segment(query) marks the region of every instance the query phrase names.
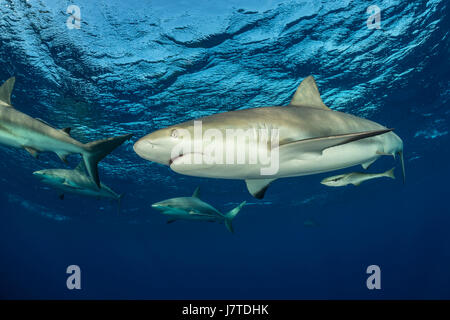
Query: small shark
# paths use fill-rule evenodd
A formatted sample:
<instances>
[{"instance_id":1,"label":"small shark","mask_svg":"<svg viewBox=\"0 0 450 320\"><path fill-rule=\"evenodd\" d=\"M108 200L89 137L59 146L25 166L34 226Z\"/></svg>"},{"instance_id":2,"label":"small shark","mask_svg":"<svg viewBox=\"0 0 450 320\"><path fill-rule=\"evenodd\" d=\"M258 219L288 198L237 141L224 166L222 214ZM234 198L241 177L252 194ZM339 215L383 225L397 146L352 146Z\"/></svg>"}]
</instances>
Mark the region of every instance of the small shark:
<instances>
[{"instance_id":1,"label":"small shark","mask_svg":"<svg viewBox=\"0 0 450 320\"><path fill-rule=\"evenodd\" d=\"M152 207L161 212L169 217L167 223L171 223L177 220L197 220L213 222L224 222L228 230L233 233L232 221L247 201L243 202L238 206L225 214L220 213L217 209L199 199L199 190L198 186L191 197L185 197L173 198L165 200L152 204Z\"/></svg>"},{"instance_id":2,"label":"small shark","mask_svg":"<svg viewBox=\"0 0 450 320\"><path fill-rule=\"evenodd\" d=\"M102 183L100 183L100 188L97 187L86 173L86 169L83 161L82 160L74 170L60 169L46 169L33 172L33 173L40 181L64 192L95 197L98 198L107 198L117 200L119 203L123 195L115 192L110 188ZM63 193L59 198L63 199Z\"/></svg>"},{"instance_id":3,"label":"small shark","mask_svg":"<svg viewBox=\"0 0 450 320\"><path fill-rule=\"evenodd\" d=\"M97 165L102 159L125 141L131 138L133 134L128 134L112 138L96 141L90 143L84 144L74 139L70 135L71 128L60 129L56 129L41 119L33 118L15 109L11 103L11 95L16 78L12 77L5 82L0 88L0 144L12 147L24 149L37 159L39 153L44 151L55 152L61 160L67 163L66 157L70 154L81 154L87 169L88 174L98 187L100 187L100 182Z\"/></svg>"},{"instance_id":4,"label":"small shark","mask_svg":"<svg viewBox=\"0 0 450 320\"><path fill-rule=\"evenodd\" d=\"M249 192L258 199L262 199L270 183L280 178L309 175L337 170L361 164L365 169L383 155L400 155L404 177L403 142L391 129L369 120L332 110L323 103L315 79L311 75L301 82L289 105L243 109L216 114L162 128L139 139L134 145L134 151L142 158L168 166L175 172L190 176L245 180ZM255 155L270 155L270 167L263 161L255 161ZM266 138L267 132L271 132L271 143ZM235 135L228 139L228 133L232 131ZM242 159L236 163L227 159ZM224 155L228 161L223 161Z\"/></svg>"},{"instance_id":5,"label":"small shark","mask_svg":"<svg viewBox=\"0 0 450 320\"><path fill-rule=\"evenodd\" d=\"M395 179L394 172L395 167L383 173L378 173L374 174L357 172L348 173L334 176L323 179L320 183L328 186L335 187L345 186L349 184L354 184L352 185L359 186L363 182L369 180L384 177Z\"/></svg>"}]
</instances>

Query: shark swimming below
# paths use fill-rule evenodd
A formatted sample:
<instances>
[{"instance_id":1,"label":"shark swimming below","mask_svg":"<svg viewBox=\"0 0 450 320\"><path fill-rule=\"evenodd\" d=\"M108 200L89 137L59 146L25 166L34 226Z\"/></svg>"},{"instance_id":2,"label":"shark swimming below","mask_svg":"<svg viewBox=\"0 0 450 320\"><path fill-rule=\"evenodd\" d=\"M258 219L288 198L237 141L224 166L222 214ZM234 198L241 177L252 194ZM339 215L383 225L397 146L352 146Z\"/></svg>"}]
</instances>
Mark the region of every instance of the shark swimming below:
<instances>
[{"instance_id":1,"label":"shark swimming below","mask_svg":"<svg viewBox=\"0 0 450 320\"><path fill-rule=\"evenodd\" d=\"M33 118L15 109L11 103L11 94L15 81L14 77L7 80L0 88L0 144L12 147L24 149L37 159L40 152L50 151L56 153L62 161L66 162L66 157L70 154L81 154L87 170L88 174L98 187L100 187L100 182L97 165L102 159L125 141L131 138L132 134L129 134L84 144L74 139L70 135L70 128L60 129L56 129L42 120Z\"/></svg>"},{"instance_id":2,"label":"shark swimming below","mask_svg":"<svg viewBox=\"0 0 450 320\"><path fill-rule=\"evenodd\" d=\"M309 76L302 81L288 106L277 106L246 109L220 113L189 121L158 130L143 137L134 144L134 150L141 158L169 166L173 171L186 175L202 177L245 180L249 191L256 198L262 199L270 183L279 178L309 175L332 171L361 164L365 169L383 155L400 155L404 178L403 142L391 129L369 120L329 109L323 102L313 77ZM276 170L268 173L261 171L268 166L261 161L252 161L250 150L269 155L270 163ZM227 135L230 130L241 133L237 137L235 144L223 143L219 138ZM224 156L233 160L239 157L244 161L234 163L216 160ZM263 132L271 132L269 139L256 138L258 131Z\"/></svg>"},{"instance_id":3,"label":"shark swimming below","mask_svg":"<svg viewBox=\"0 0 450 320\"><path fill-rule=\"evenodd\" d=\"M395 167L383 173L369 173L353 172L334 176L323 179L320 183L329 186L336 187L345 186L351 184L358 186L363 182L369 180L378 178L387 177L393 179L395 179L394 173Z\"/></svg>"},{"instance_id":4,"label":"shark swimming below","mask_svg":"<svg viewBox=\"0 0 450 320\"><path fill-rule=\"evenodd\" d=\"M181 197L168 199L152 204L152 208L153 208L168 216L169 220L166 222L171 223L177 220L193 220L213 222L223 222L230 232L234 233L232 221L247 201L243 202L238 206L227 213L223 214L213 207L199 198L199 188L197 188L192 196L193 197Z\"/></svg>"},{"instance_id":5,"label":"shark swimming below","mask_svg":"<svg viewBox=\"0 0 450 320\"><path fill-rule=\"evenodd\" d=\"M62 169L46 169L33 172L33 175L37 177L40 181L64 192L81 195L89 196L99 198L107 198L119 201L119 205L123 195L115 192L110 188L102 183L100 183L100 188L97 187L86 173L86 169L83 160L74 170ZM61 197L62 200L63 195Z\"/></svg>"}]
</instances>

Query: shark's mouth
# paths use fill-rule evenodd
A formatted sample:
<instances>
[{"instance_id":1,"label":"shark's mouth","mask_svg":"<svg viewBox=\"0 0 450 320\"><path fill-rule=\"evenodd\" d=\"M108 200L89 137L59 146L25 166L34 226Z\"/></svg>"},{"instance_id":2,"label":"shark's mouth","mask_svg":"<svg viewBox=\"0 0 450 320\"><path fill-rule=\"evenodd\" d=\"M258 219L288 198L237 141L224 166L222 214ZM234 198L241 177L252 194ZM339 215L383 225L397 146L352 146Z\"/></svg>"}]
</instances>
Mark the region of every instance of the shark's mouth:
<instances>
[{"instance_id":1,"label":"shark's mouth","mask_svg":"<svg viewBox=\"0 0 450 320\"><path fill-rule=\"evenodd\" d=\"M180 153L178 156L174 157L169 160L169 166L171 166L176 160L181 158L185 156L197 154L197 155L201 155L203 160L204 155L203 153L193 152L189 152L185 154L184 153ZM185 164L202 164L203 162L204 161L197 162L196 163L194 159L193 161L191 158L191 162L185 162Z\"/></svg>"},{"instance_id":2,"label":"shark's mouth","mask_svg":"<svg viewBox=\"0 0 450 320\"><path fill-rule=\"evenodd\" d=\"M169 159L169 166L171 166L174 161L184 156L184 154L180 154L179 156Z\"/></svg>"}]
</instances>

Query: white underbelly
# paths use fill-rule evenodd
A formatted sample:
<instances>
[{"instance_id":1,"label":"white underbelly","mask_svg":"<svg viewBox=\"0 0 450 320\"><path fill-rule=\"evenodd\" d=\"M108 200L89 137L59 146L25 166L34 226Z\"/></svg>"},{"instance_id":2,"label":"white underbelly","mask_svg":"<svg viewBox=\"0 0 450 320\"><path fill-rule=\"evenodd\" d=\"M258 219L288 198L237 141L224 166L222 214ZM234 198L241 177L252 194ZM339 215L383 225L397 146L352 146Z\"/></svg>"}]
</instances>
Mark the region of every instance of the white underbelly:
<instances>
[{"instance_id":1,"label":"white underbelly","mask_svg":"<svg viewBox=\"0 0 450 320\"><path fill-rule=\"evenodd\" d=\"M202 177L230 179L271 179L307 175L337 170L356 165L367 163L377 159L380 155L376 152L384 149L379 139L366 139L366 141L358 141L326 149L321 155L307 157L307 159L301 159L300 153L298 158L287 158L282 152L281 147L279 157L268 156L267 160L270 158L269 162L252 164L248 161L242 164L234 163L208 163L207 159L203 159L201 163L195 163L192 158L188 161L181 158L174 161L171 166L172 170L181 174Z\"/></svg>"},{"instance_id":2,"label":"white underbelly","mask_svg":"<svg viewBox=\"0 0 450 320\"><path fill-rule=\"evenodd\" d=\"M80 153L82 150L77 146L73 144L62 141L49 136L44 135L38 132L29 131L22 128L16 127L5 127L0 129L0 143L7 146L19 148L28 147L32 148L38 151L46 151L72 153Z\"/></svg>"}]
</instances>

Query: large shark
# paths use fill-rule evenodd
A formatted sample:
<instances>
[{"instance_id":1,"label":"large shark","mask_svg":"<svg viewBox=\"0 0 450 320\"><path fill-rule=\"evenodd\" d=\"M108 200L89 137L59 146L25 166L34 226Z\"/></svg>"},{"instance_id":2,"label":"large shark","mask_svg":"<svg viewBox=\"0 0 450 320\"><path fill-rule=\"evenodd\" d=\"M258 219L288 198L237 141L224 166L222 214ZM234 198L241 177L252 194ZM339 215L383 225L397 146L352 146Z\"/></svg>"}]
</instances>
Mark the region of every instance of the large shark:
<instances>
[{"instance_id":1,"label":"large shark","mask_svg":"<svg viewBox=\"0 0 450 320\"><path fill-rule=\"evenodd\" d=\"M156 131L141 138L134 145L135 152L145 159L169 166L173 171L187 175L204 177L245 180L249 191L255 198L263 198L266 190L271 182L279 178L309 175L341 169L359 164L366 168L382 155L400 155L404 176L403 151L403 142L392 130L372 121L330 109L323 103L314 78L310 76L302 81L288 106L275 106L238 110L216 114L170 126ZM276 170L262 171L268 166L261 161L256 162L250 157L251 150L270 154L271 164ZM227 136L228 132L239 132L236 144L221 141L220 137ZM248 155L244 155L240 163L221 162L214 156L218 154L234 160L243 155L248 149ZM258 131L265 131L273 132L266 143L261 143L261 139L255 139Z\"/></svg>"},{"instance_id":2,"label":"large shark","mask_svg":"<svg viewBox=\"0 0 450 320\"><path fill-rule=\"evenodd\" d=\"M223 214L213 207L199 198L199 189L198 186L191 197L181 197L168 199L152 204L152 207L161 212L169 217L168 224L177 220L194 220L214 222L223 222L229 231L233 233L232 221L246 203L245 201L238 206L227 213Z\"/></svg>"},{"instance_id":3,"label":"large shark","mask_svg":"<svg viewBox=\"0 0 450 320\"><path fill-rule=\"evenodd\" d=\"M98 187L100 187L100 183L97 166L98 162L133 135L129 134L84 144L74 139L70 135L70 128L60 129L56 129L42 120L33 118L15 109L11 103L11 93L13 89L15 81L14 76L5 82L0 88L0 143L7 146L25 149L33 156L37 158L40 152L48 151L56 153L62 161L66 162L66 157L70 154L81 154L86 166L89 175Z\"/></svg>"},{"instance_id":4,"label":"large shark","mask_svg":"<svg viewBox=\"0 0 450 320\"><path fill-rule=\"evenodd\" d=\"M116 200L120 202L122 195L115 192L110 188L102 183L100 183L100 188L97 187L86 173L86 169L83 160L74 170L62 169L46 169L33 172L33 173L40 181L64 192L95 197L98 198L107 198ZM63 195L62 193L61 198L62 200Z\"/></svg>"}]
</instances>

